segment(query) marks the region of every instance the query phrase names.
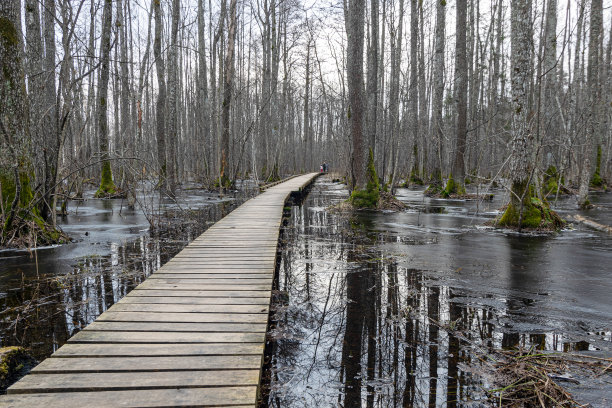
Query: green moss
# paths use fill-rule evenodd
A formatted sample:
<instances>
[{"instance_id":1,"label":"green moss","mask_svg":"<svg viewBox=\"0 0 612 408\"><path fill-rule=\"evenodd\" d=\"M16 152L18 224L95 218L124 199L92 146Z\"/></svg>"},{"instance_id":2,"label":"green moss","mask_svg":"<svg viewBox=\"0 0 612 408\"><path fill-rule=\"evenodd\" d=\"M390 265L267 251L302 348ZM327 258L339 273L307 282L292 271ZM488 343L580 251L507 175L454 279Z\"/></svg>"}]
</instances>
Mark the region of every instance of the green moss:
<instances>
[{"instance_id":1,"label":"green moss","mask_svg":"<svg viewBox=\"0 0 612 408\"><path fill-rule=\"evenodd\" d=\"M375 208L378 204L380 196L380 188L374 162L372 149L370 149L366 175L368 180L365 190L354 190L349 200L356 208Z\"/></svg>"},{"instance_id":2,"label":"green moss","mask_svg":"<svg viewBox=\"0 0 612 408\"><path fill-rule=\"evenodd\" d=\"M522 219L519 227L520 209L519 207L520 203L513 201L508 205L501 218L497 221L496 225L503 227L549 230L559 230L565 223L550 207L548 203L533 196L528 196L523 202L523 210Z\"/></svg>"},{"instance_id":3,"label":"green moss","mask_svg":"<svg viewBox=\"0 0 612 408\"><path fill-rule=\"evenodd\" d=\"M605 183L601 176L600 172L601 170L601 164L602 150L601 145L598 145L597 150L596 168L594 173L591 179L590 184L592 187L603 187Z\"/></svg>"},{"instance_id":4,"label":"green moss","mask_svg":"<svg viewBox=\"0 0 612 408\"><path fill-rule=\"evenodd\" d=\"M419 175L416 169L417 168L413 168L410 175L410 183L414 185L423 185L423 181Z\"/></svg>"},{"instance_id":5,"label":"green moss","mask_svg":"<svg viewBox=\"0 0 612 408\"><path fill-rule=\"evenodd\" d=\"M545 197L551 194L556 194L559 187L557 181L559 178L559 174L557 168L552 165L548 167L543 176L542 189L542 195Z\"/></svg>"},{"instance_id":6,"label":"green moss","mask_svg":"<svg viewBox=\"0 0 612 408\"><path fill-rule=\"evenodd\" d=\"M451 172L449 176L446 186L442 192L441 191L441 196L447 198L451 196L451 194L453 194L462 195L466 193L464 185L455 182Z\"/></svg>"},{"instance_id":7,"label":"green moss","mask_svg":"<svg viewBox=\"0 0 612 408\"><path fill-rule=\"evenodd\" d=\"M105 161L102 166L101 183L99 189L96 191L95 196L97 198L103 198L114 195L118 192L118 190L114 183L113 179L111 166L109 161Z\"/></svg>"},{"instance_id":8,"label":"green moss","mask_svg":"<svg viewBox=\"0 0 612 408\"><path fill-rule=\"evenodd\" d=\"M229 177L226 176L228 175L224 175L220 177L218 177L215 181L214 186L217 188L222 188L227 189L231 188L232 184L232 182Z\"/></svg>"},{"instance_id":9,"label":"green moss","mask_svg":"<svg viewBox=\"0 0 612 408\"><path fill-rule=\"evenodd\" d=\"M7 387L12 384L29 371L37 362L32 357L28 355L24 348L13 346L0 348L0 392L4 393Z\"/></svg>"}]
</instances>

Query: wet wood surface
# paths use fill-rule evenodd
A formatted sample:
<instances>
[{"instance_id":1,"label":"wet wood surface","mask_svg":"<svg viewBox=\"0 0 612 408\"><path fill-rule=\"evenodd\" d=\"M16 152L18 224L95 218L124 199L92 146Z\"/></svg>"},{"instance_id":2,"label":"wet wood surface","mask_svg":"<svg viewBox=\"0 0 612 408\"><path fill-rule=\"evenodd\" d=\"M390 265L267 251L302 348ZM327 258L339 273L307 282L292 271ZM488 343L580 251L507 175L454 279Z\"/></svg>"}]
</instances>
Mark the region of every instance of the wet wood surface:
<instances>
[{"instance_id":1,"label":"wet wood surface","mask_svg":"<svg viewBox=\"0 0 612 408\"><path fill-rule=\"evenodd\" d=\"M265 192L248 201L211 227L121 300L111 307L83 330L77 333L51 356L33 369L31 373L9 388L6 396L0 397L0 406L5 407L151 407L256 407L279 234L285 202L291 192L301 190L313 180L316 173L296 177L270 188Z\"/></svg>"}]
</instances>

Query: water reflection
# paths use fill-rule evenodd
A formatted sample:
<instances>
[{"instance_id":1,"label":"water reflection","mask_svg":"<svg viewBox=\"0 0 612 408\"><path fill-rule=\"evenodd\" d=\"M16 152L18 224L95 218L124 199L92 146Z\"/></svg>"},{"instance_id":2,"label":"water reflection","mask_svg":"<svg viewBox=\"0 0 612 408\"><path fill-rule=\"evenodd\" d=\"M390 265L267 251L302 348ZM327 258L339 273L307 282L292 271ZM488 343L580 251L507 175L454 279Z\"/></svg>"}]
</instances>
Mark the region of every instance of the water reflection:
<instances>
[{"instance_id":1,"label":"water reflection","mask_svg":"<svg viewBox=\"0 0 612 408\"><path fill-rule=\"evenodd\" d=\"M567 282L588 271L600 286L581 284L597 298L612 290L601 269L611 257L609 249L593 255L591 242L584 242L580 231L567 231L556 237L522 237L474 227L495 214L493 209L500 199L491 203L455 203L444 211L422 210L424 206L440 206L416 192L406 190L403 195L415 208L405 212L384 214L363 212L351 217L327 211L327 206L345 198L347 193L343 186L324 180L319 180L304 203L293 208L291 220L285 230L286 244L281 257L279 289L288 293L288 303L275 311L278 322L272 337L276 340L271 367L271 392L267 402L271 407L293 407L336 406L343 407L464 406L482 403L489 380L479 374L479 362L486 348L532 347L548 350L612 349L609 318L610 300L596 304L583 298ZM576 314L567 314L567 310L579 310L584 329L575 326ZM554 269L561 262L571 262L575 268ZM596 236L595 240L601 246L606 236Z\"/></svg>"},{"instance_id":2,"label":"water reflection","mask_svg":"<svg viewBox=\"0 0 612 408\"><path fill-rule=\"evenodd\" d=\"M254 193L252 189L245 190L220 200L216 195L195 191L185 192L177 201L159 203L160 229L154 233L149 232L147 219L140 210L130 210L119 200L89 200L69 206L70 215L62 220L62 226L77 242L66 245L29 252L11 251L0 252L0 332L2 346L17 345L25 346L37 360L47 357L71 337L120 299L184 247L188 243ZM156 197L147 197L151 202Z\"/></svg>"}]
</instances>

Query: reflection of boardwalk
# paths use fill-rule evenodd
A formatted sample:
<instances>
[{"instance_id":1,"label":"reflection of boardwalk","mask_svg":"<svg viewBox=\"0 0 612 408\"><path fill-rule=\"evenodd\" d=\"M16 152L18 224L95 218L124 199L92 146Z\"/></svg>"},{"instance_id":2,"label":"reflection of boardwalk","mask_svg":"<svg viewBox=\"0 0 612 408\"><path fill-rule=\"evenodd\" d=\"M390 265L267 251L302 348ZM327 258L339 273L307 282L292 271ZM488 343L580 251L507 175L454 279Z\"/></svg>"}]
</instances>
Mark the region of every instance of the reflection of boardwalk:
<instances>
[{"instance_id":1,"label":"reflection of boardwalk","mask_svg":"<svg viewBox=\"0 0 612 408\"><path fill-rule=\"evenodd\" d=\"M248 201L208 230L135 289L33 370L30 374L9 388L8 395L0 399L0 406L57 407L95 407L118 406L126 407L191 406L255 406L261 368L279 231L284 203L290 193L307 185L314 178L316 173L297 177L273 187L257 197Z\"/></svg>"}]
</instances>

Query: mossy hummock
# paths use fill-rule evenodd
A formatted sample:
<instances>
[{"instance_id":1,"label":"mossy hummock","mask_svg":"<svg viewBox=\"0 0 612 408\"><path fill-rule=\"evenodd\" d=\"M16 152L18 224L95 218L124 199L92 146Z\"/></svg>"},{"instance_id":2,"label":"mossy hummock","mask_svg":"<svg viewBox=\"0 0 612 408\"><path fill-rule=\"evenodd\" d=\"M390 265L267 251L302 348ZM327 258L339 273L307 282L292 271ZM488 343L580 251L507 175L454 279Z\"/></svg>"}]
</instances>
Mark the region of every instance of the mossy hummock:
<instances>
[{"instance_id":1,"label":"mossy hummock","mask_svg":"<svg viewBox=\"0 0 612 408\"><path fill-rule=\"evenodd\" d=\"M463 184L455 182L452 173L449 176L446 186L441 193L441 197L447 198L453 195L465 195L466 193L465 187Z\"/></svg>"},{"instance_id":2,"label":"mossy hummock","mask_svg":"<svg viewBox=\"0 0 612 408\"><path fill-rule=\"evenodd\" d=\"M600 144L597 147L597 151L596 168L590 182L591 187L600 188L604 188L605 186L605 182L601 176L600 172L601 172L602 149Z\"/></svg>"},{"instance_id":3,"label":"mossy hummock","mask_svg":"<svg viewBox=\"0 0 612 408\"><path fill-rule=\"evenodd\" d=\"M119 190L114 183L113 179L111 166L109 161L105 161L102 166L101 183L99 188L96 192L94 197L99 198L106 198L116 196L119 192Z\"/></svg>"},{"instance_id":4,"label":"mossy hummock","mask_svg":"<svg viewBox=\"0 0 612 408\"><path fill-rule=\"evenodd\" d=\"M12 220L7 216L2 218L2 234L0 241L2 246L8 243L12 246L48 245L69 242L70 238L59 229L52 226L45 222L40 213L37 207L33 205L34 201L34 194L31 187L31 180L33 176L27 172L19 172L20 188L20 193L15 216ZM8 215L17 191L14 178L5 173L0 173L0 179L2 198L2 207Z\"/></svg>"},{"instance_id":5,"label":"mossy hummock","mask_svg":"<svg viewBox=\"0 0 612 408\"><path fill-rule=\"evenodd\" d=\"M517 228L519 231L523 229L533 230L554 231L561 229L566 223L556 212L552 210L547 202L537 198L534 194L534 188L524 183L514 183L512 187L511 199L502 216L496 221L495 225L499 227ZM522 201L518 198L523 197Z\"/></svg>"},{"instance_id":6,"label":"mossy hummock","mask_svg":"<svg viewBox=\"0 0 612 408\"><path fill-rule=\"evenodd\" d=\"M366 175L368 180L365 190L360 190L354 189L349 200L354 207L361 208L376 208L380 198L380 188L374 162L372 149L370 149Z\"/></svg>"}]
</instances>

